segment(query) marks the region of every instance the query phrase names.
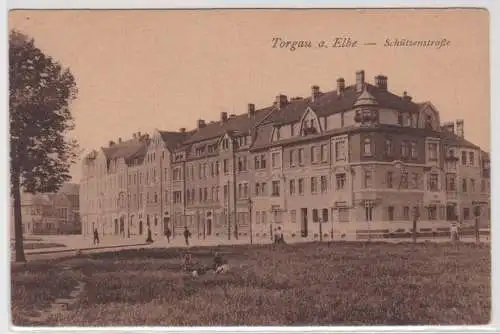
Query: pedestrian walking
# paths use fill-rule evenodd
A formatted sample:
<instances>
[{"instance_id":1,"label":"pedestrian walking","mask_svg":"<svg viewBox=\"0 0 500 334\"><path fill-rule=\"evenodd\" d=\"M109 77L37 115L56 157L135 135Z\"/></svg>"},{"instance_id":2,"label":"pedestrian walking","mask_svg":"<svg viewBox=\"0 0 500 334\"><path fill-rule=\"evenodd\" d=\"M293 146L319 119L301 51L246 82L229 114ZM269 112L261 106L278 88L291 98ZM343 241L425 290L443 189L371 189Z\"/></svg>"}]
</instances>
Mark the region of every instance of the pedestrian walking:
<instances>
[{"instance_id":1,"label":"pedestrian walking","mask_svg":"<svg viewBox=\"0 0 500 334\"><path fill-rule=\"evenodd\" d=\"M191 237L191 233L188 228L189 227L185 226L184 233L184 235L186 246L189 246L189 237Z\"/></svg>"},{"instance_id":2,"label":"pedestrian walking","mask_svg":"<svg viewBox=\"0 0 500 334\"><path fill-rule=\"evenodd\" d=\"M165 231L165 237L167 238L167 242L170 243L170 239L172 234L171 230L167 227Z\"/></svg>"},{"instance_id":3,"label":"pedestrian walking","mask_svg":"<svg viewBox=\"0 0 500 334\"><path fill-rule=\"evenodd\" d=\"M93 232L93 243L94 245L98 245L99 243L99 234L97 228L95 228Z\"/></svg>"},{"instance_id":4,"label":"pedestrian walking","mask_svg":"<svg viewBox=\"0 0 500 334\"><path fill-rule=\"evenodd\" d=\"M148 243L152 243L153 241L152 236L152 232L150 226L148 226L147 237L146 242Z\"/></svg>"},{"instance_id":5,"label":"pedestrian walking","mask_svg":"<svg viewBox=\"0 0 500 334\"><path fill-rule=\"evenodd\" d=\"M450 232L451 238L451 240L455 242L460 240L459 239L458 224L456 221L453 221L451 224Z\"/></svg>"}]
</instances>

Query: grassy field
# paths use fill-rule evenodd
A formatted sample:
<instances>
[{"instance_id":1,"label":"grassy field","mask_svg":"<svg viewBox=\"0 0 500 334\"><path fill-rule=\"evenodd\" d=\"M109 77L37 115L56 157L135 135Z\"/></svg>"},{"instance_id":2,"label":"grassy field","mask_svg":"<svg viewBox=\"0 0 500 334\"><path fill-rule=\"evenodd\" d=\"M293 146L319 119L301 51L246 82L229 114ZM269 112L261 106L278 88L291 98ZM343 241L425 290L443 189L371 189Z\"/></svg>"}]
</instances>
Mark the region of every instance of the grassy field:
<instances>
[{"instance_id":1,"label":"grassy field","mask_svg":"<svg viewBox=\"0 0 500 334\"><path fill-rule=\"evenodd\" d=\"M24 244L24 248L25 250L40 249L55 248L59 248L66 247L66 245L58 243L41 243L37 242L33 243L29 243L25 242Z\"/></svg>"},{"instance_id":2,"label":"grassy field","mask_svg":"<svg viewBox=\"0 0 500 334\"><path fill-rule=\"evenodd\" d=\"M198 325L406 325L487 324L490 320L490 272L490 245L461 244L459 248L448 244L322 243L307 244L285 245L274 250L271 246L230 246L217 248L233 267L229 273L222 275L207 274L196 278L180 272L180 249L149 249L102 253L20 267L13 271L13 318L16 325L30 325L22 319L21 313L31 305L41 307L47 300L64 295L80 275L87 285L76 310L53 317L47 325L119 326ZM201 262L210 263L213 249L192 248L193 256ZM75 269L70 275L57 270L62 265L72 265Z\"/></svg>"}]
</instances>

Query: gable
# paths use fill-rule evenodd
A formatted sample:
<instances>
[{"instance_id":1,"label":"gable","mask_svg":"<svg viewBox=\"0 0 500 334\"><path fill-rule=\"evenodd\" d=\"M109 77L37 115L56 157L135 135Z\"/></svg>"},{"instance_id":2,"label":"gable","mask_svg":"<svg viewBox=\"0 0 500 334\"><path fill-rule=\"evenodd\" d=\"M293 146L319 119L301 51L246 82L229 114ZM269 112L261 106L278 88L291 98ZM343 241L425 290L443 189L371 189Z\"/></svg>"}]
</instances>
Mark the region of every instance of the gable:
<instances>
[{"instance_id":1,"label":"gable","mask_svg":"<svg viewBox=\"0 0 500 334\"><path fill-rule=\"evenodd\" d=\"M310 133L310 132L317 133L321 133L322 129L321 124L317 115L309 106L305 111L301 118L300 123L300 134L302 135L306 135Z\"/></svg>"}]
</instances>

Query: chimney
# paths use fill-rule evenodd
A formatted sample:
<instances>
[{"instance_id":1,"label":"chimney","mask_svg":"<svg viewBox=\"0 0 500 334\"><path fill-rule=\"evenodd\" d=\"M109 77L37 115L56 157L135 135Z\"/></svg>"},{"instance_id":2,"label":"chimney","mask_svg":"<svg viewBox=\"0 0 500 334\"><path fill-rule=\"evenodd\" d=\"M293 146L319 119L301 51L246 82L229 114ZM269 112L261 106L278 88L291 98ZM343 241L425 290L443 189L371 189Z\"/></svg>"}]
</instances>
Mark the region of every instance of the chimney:
<instances>
[{"instance_id":1,"label":"chimney","mask_svg":"<svg viewBox=\"0 0 500 334\"><path fill-rule=\"evenodd\" d=\"M464 138L464 120L462 119L458 119L460 120L456 120L456 135L461 138Z\"/></svg>"},{"instance_id":2,"label":"chimney","mask_svg":"<svg viewBox=\"0 0 500 334\"><path fill-rule=\"evenodd\" d=\"M222 122L226 122L228 120L228 116L227 112L221 112L220 117L220 118Z\"/></svg>"},{"instance_id":3,"label":"chimney","mask_svg":"<svg viewBox=\"0 0 500 334\"><path fill-rule=\"evenodd\" d=\"M111 140L110 140L108 144L110 144L107 146L111 147L116 144L115 143L115 142Z\"/></svg>"},{"instance_id":4,"label":"chimney","mask_svg":"<svg viewBox=\"0 0 500 334\"><path fill-rule=\"evenodd\" d=\"M276 95L275 106L279 109L280 109L284 107L288 102L288 99L286 95L281 94L277 96Z\"/></svg>"},{"instance_id":5,"label":"chimney","mask_svg":"<svg viewBox=\"0 0 500 334\"><path fill-rule=\"evenodd\" d=\"M387 91L387 76L381 75L379 75L375 77L375 86L384 91Z\"/></svg>"},{"instance_id":6,"label":"chimney","mask_svg":"<svg viewBox=\"0 0 500 334\"><path fill-rule=\"evenodd\" d=\"M338 78L337 81L337 95L341 96L342 95L343 95L345 88L345 82L344 78Z\"/></svg>"},{"instance_id":7,"label":"chimney","mask_svg":"<svg viewBox=\"0 0 500 334\"><path fill-rule=\"evenodd\" d=\"M319 97L321 93L320 92L320 87L318 85L314 85L312 86L311 87L311 99L313 102Z\"/></svg>"},{"instance_id":8,"label":"chimney","mask_svg":"<svg viewBox=\"0 0 500 334\"><path fill-rule=\"evenodd\" d=\"M183 127L178 130L182 133L185 133L186 132L186 128Z\"/></svg>"},{"instance_id":9,"label":"chimney","mask_svg":"<svg viewBox=\"0 0 500 334\"><path fill-rule=\"evenodd\" d=\"M410 102L412 99L412 97L407 94L407 91L404 91L403 96L403 100Z\"/></svg>"},{"instance_id":10,"label":"chimney","mask_svg":"<svg viewBox=\"0 0 500 334\"><path fill-rule=\"evenodd\" d=\"M118 143L122 143L122 139L120 136L118 139Z\"/></svg>"},{"instance_id":11,"label":"chimney","mask_svg":"<svg viewBox=\"0 0 500 334\"><path fill-rule=\"evenodd\" d=\"M249 103L248 106L248 114L249 118L252 118L255 114L255 105L251 103Z\"/></svg>"},{"instance_id":12,"label":"chimney","mask_svg":"<svg viewBox=\"0 0 500 334\"><path fill-rule=\"evenodd\" d=\"M205 124L205 120L201 119L198 119L197 124L197 128L200 129L204 127L205 127L206 123Z\"/></svg>"},{"instance_id":13,"label":"chimney","mask_svg":"<svg viewBox=\"0 0 500 334\"><path fill-rule=\"evenodd\" d=\"M362 92L365 84L365 74L364 70L361 70L356 72L356 92Z\"/></svg>"}]
</instances>

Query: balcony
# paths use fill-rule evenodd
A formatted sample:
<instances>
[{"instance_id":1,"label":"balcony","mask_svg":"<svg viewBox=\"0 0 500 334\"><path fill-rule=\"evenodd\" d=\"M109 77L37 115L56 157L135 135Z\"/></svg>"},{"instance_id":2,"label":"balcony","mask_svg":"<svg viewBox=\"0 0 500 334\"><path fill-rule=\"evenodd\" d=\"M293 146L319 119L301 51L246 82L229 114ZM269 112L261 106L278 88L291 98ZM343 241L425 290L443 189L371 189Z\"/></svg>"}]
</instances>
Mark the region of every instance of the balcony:
<instances>
[{"instance_id":1,"label":"balcony","mask_svg":"<svg viewBox=\"0 0 500 334\"><path fill-rule=\"evenodd\" d=\"M424 194L423 198L424 206L436 204L443 204L446 202L447 198L447 193L442 191L425 191Z\"/></svg>"}]
</instances>

